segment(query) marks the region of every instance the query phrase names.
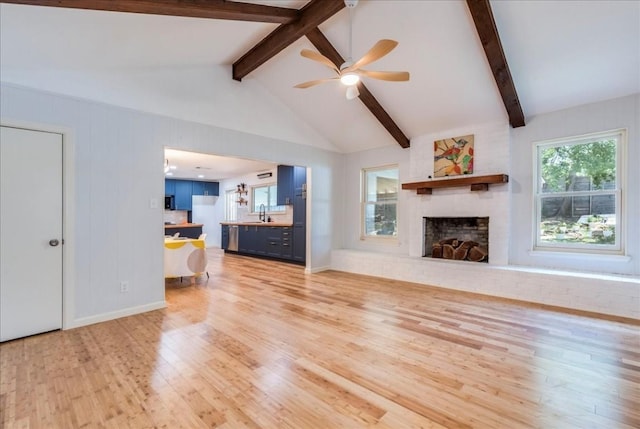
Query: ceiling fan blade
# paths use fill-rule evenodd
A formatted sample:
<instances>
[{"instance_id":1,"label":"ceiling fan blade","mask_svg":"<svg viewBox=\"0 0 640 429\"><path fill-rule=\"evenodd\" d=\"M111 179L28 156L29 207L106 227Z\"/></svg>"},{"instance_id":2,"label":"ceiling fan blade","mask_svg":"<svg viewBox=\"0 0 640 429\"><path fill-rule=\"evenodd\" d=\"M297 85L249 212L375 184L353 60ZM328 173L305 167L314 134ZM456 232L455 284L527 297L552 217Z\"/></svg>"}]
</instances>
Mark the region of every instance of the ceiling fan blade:
<instances>
[{"instance_id":1,"label":"ceiling fan blade","mask_svg":"<svg viewBox=\"0 0 640 429\"><path fill-rule=\"evenodd\" d=\"M307 49L303 49L300 53L303 57L319 62L328 67L332 69L338 73L340 73L339 69L332 61L323 55L317 52Z\"/></svg>"},{"instance_id":2,"label":"ceiling fan blade","mask_svg":"<svg viewBox=\"0 0 640 429\"><path fill-rule=\"evenodd\" d=\"M328 81L334 80L338 80L340 78L337 77L333 78L328 78L310 81L298 84L293 87L303 89L311 87Z\"/></svg>"},{"instance_id":3,"label":"ceiling fan blade","mask_svg":"<svg viewBox=\"0 0 640 429\"><path fill-rule=\"evenodd\" d=\"M394 49L398 44L398 42L393 40L387 39L382 39L377 42L366 54L352 65L343 71L352 71L371 63L381 58L386 55Z\"/></svg>"},{"instance_id":4,"label":"ceiling fan blade","mask_svg":"<svg viewBox=\"0 0 640 429\"><path fill-rule=\"evenodd\" d=\"M408 81L410 77L409 72L404 71L400 72L396 71L371 71L359 69L360 70L356 70L356 73L363 76L375 79L389 81Z\"/></svg>"}]
</instances>

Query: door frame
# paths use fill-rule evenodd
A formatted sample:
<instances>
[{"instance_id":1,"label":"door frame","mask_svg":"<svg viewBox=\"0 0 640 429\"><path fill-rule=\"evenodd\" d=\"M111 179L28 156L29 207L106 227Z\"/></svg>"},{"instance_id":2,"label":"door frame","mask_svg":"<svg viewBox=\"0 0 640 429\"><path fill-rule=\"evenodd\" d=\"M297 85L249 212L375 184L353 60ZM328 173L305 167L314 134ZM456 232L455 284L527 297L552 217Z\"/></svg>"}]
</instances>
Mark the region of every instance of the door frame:
<instances>
[{"instance_id":1,"label":"door frame","mask_svg":"<svg viewBox=\"0 0 640 429\"><path fill-rule=\"evenodd\" d=\"M75 266L74 262L75 248L75 233L74 229L76 205L75 192L75 148L76 140L75 131L71 128L58 125L18 120L0 117L0 126L60 134L62 138L62 157L63 161L62 170L62 237L64 241L62 248L62 330L73 328L75 324Z\"/></svg>"}]
</instances>

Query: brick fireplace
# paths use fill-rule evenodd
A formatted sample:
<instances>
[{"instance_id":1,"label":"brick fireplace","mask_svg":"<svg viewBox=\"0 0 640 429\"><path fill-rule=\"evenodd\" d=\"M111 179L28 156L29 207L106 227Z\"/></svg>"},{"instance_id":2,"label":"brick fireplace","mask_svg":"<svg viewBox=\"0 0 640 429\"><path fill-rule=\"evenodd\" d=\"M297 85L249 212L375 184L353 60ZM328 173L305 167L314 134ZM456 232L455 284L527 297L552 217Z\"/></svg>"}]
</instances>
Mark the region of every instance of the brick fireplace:
<instances>
[{"instance_id":1,"label":"brick fireplace","mask_svg":"<svg viewBox=\"0 0 640 429\"><path fill-rule=\"evenodd\" d=\"M424 230L424 240L423 257L448 259L489 263L489 217L423 217Z\"/></svg>"}]
</instances>

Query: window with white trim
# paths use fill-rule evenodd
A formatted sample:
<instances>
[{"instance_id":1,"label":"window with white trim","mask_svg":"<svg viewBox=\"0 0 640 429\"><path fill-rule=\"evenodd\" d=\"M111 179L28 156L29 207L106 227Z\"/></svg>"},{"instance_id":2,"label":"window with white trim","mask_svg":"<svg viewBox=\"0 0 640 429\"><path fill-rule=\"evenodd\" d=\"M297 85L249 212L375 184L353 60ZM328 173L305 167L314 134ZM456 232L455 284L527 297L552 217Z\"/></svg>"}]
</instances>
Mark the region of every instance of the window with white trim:
<instances>
[{"instance_id":1,"label":"window with white trim","mask_svg":"<svg viewBox=\"0 0 640 429\"><path fill-rule=\"evenodd\" d=\"M397 204L399 184L399 171L397 165L390 165L381 167L362 169L362 176L361 223L361 239L374 238L384 238L388 239L397 237Z\"/></svg>"},{"instance_id":2,"label":"window with white trim","mask_svg":"<svg viewBox=\"0 0 640 429\"><path fill-rule=\"evenodd\" d=\"M614 131L540 143L536 145L536 165L535 206L536 213L535 232L535 248L539 250L578 251L596 253L619 253L623 252L622 197L621 185L622 173L622 161L625 148L625 130Z\"/></svg>"},{"instance_id":3,"label":"window with white trim","mask_svg":"<svg viewBox=\"0 0 640 429\"><path fill-rule=\"evenodd\" d=\"M286 207L277 205L277 184L273 183L265 185L251 187L252 200L252 213L260 213L262 207L264 207L265 212L284 212Z\"/></svg>"}]
</instances>

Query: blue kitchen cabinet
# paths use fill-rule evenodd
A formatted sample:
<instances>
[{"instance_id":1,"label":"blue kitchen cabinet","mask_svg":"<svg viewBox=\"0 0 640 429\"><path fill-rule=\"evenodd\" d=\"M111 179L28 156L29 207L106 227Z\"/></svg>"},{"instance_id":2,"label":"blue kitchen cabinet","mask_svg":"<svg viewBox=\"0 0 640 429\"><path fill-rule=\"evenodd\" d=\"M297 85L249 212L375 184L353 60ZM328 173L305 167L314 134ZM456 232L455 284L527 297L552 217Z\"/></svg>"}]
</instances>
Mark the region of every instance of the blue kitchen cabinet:
<instances>
[{"instance_id":1,"label":"blue kitchen cabinet","mask_svg":"<svg viewBox=\"0 0 640 429\"><path fill-rule=\"evenodd\" d=\"M293 239L292 241L293 231L292 227L281 227L281 258L283 259L292 260L292 253L293 245L292 247Z\"/></svg>"},{"instance_id":2,"label":"blue kitchen cabinet","mask_svg":"<svg viewBox=\"0 0 640 429\"><path fill-rule=\"evenodd\" d=\"M278 165L277 170L277 205L281 206L284 205L289 205L293 204L294 188L294 167L286 165Z\"/></svg>"},{"instance_id":3,"label":"blue kitchen cabinet","mask_svg":"<svg viewBox=\"0 0 640 429\"><path fill-rule=\"evenodd\" d=\"M214 182L192 181L192 195L207 196L219 196L219 182Z\"/></svg>"},{"instance_id":4,"label":"blue kitchen cabinet","mask_svg":"<svg viewBox=\"0 0 640 429\"><path fill-rule=\"evenodd\" d=\"M192 184L192 194L193 196L198 195L204 195L204 183L206 182L197 181L193 181Z\"/></svg>"},{"instance_id":5,"label":"blue kitchen cabinet","mask_svg":"<svg viewBox=\"0 0 640 429\"><path fill-rule=\"evenodd\" d=\"M282 258L282 239L283 227L262 227L265 231L265 251L267 256L278 258Z\"/></svg>"},{"instance_id":6,"label":"blue kitchen cabinet","mask_svg":"<svg viewBox=\"0 0 640 429\"><path fill-rule=\"evenodd\" d=\"M306 168L296 166L294 169L294 181L293 185L294 191L293 202L293 220L292 243L292 260L303 263L306 261L306 173Z\"/></svg>"},{"instance_id":7,"label":"blue kitchen cabinet","mask_svg":"<svg viewBox=\"0 0 640 429\"><path fill-rule=\"evenodd\" d=\"M226 250L228 249L229 245L229 225L222 225L221 232L221 249Z\"/></svg>"},{"instance_id":8,"label":"blue kitchen cabinet","mask_svg":"<svg viewBox=\"0 0 640 429\"><path fill-rule=\"evenodd\" d=\"M170 195L175 195L175 191L176 187L175 184L176 180L174 179L165 179L165 195L169 196Z\"/></svg>"},{"instance_id":9,"label":"blue kitchen cabinet","mask_svg":"<svg viewBox=\"0 0 640 429\"><path fill-rule=\"evenodd\" d=\"M249 226L239 226L238 237L238 253L249 253L249 250L252 246L253 241L252 238L253 237L249 230Z\"/></svg>"},{"instance_id":10,"label":"blue kitchen cabinet","mask_svg":"<svg viewBox=\"0 0 640 429\"><path fill-rule=\"evenodd\" d=\"M175 206L176 210L183 210L192 211L192 181L180 180L175 180Z\"/></svg>"},{"instance_id":11,"label":"blue kitchen cabinet","mask_svg":"<svg viewBox=\"0 0 640 429\"><path fill-rule=\"evenodd\" d=\"M264 245L261 245L258 238L259 234L260 227L244 225L239 227L238 252L252 255L265 254L264 250Z\"/></svg>"},{"instance_id":12,"label":"blue kitchen cabinet","mask_svg":"<svg viewBox=\"0 0 640 429\"><path fill-rule=\"evenodd\" d=\"M266 256L267 254L267 248L269 232L270 228L269 227L259 226L261 227L256 226L254 246L255 246L256 253L257 255Z\"/></svg>"}]
</instances>

